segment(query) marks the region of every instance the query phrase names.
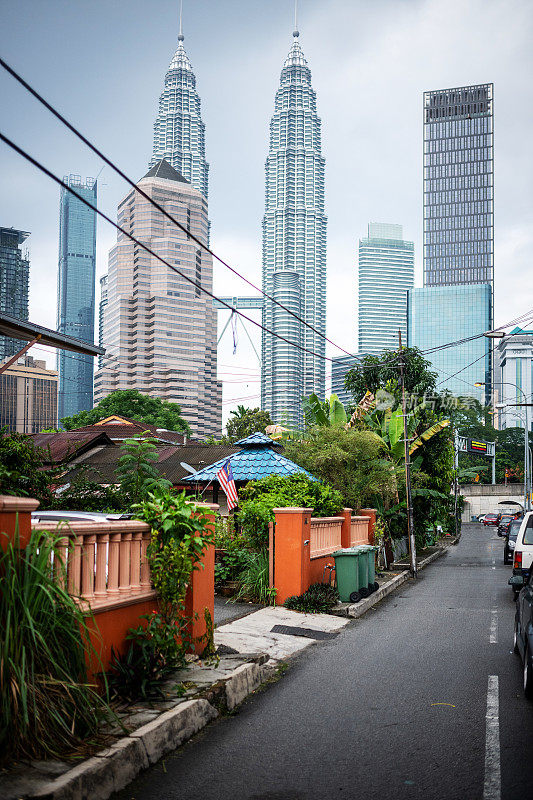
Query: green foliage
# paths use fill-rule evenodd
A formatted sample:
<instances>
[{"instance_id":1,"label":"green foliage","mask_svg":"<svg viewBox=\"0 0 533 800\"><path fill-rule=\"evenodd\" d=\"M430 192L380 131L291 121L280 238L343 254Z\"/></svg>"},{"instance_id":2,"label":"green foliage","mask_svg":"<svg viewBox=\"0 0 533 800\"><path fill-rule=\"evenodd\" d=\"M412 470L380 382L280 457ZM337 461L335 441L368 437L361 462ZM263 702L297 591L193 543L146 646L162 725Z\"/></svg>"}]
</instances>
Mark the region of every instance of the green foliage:
<instances>
[{"instance_id":1,"label":"green foliage","mask_svg":"<svg viewBox=\"0 0 533 800\"><path fill-rule=\"evenodd\" d=\"M296 474L289 477L273 475L254 481L250 481L240 491L241 508L244 509L244 505L247 501L259 500L270 508L291 506L312 508L314 516L333 516L341 511L343 507L343 501L340 493L320 481L314 481L303 474Z\"/></svg>"},{"instance_id":2,"label":"green foliage","mask_svg":"<svg viewBox=\"0 0 533 800\"><path fill-rule=\"evenodd\" d=\"M273 424L272 420L269 413L258 408L251 409L247 408L242 405L238 405L237 410L230 412L230 418L226 425L227 437L224 438L226 442L231 444L258 431L265 433L266 427Z\"/></svg>"},{"instance_id":3,"label":"green foliage","mask_svg":"<svg viewBox=\"0 0 533 800\"><path fill-rule=\"evenodd\" d=\"M110 512L130 511L130 497L122 491L112 486L105 486L97 482L98 470L82 465L78 469L76 476L70 481L70 485L59 494L52 496L49 502L40 504L42 509L63 509L83 511ZM68 474L61 479L68 480Z\"/></svg>"},{"instance_id":4,"label":"green foliage","mask_svg":"<svg viewBox=\"0 0 533 800\"><path fill-rule=\"evenodd\" d=\"M275 498L268 495L264 495L259 499L242 502L240 510L237 515L237 519L240 527L245 537L247 546L253 550L257 550L268 546L268 529L269 523L273 518L272 508L281 506L271 505L275 502Z\"/></svg>"},{"instance_id":5,"label":"green foliage","mask_svg":"<svg viewBox=\"0 0 533 800\"><path fill-rule=\"evenodd\" d=\"M74 599L62 588L60 578L65 584L66 576L60 560L58 545L60 538L34 531L25 550L19 551L16 544L8 543L4 552L0 550L0 716L0 761L24 758L56 758L67 754L91 737L95 737L101 722L109 712L108 706L87 681L85 656L98 658L90 642L86 615Z\"/></svg>"},{"instance_id":6,"label":"green foliage","mask_svg":"<svg viewBox=\"0 0 533 800\"><path fill-rule=\"evenodd\" d=\"M306 426L315 425L329 427L340 427L347 423L346 411L336 394L332 394L330 398L322 403L314 392L307 398L303 397L302 404Z\"/></svg>"},{"instance_id":7,"label":"green foliage","mask_svg":"<svg viewBox=\"0 0 533 800\"><path fill-rule=\"evenodd\" d=\"M225 552L220 560L215 563L215 585L220 585L228 582L237 580L247 563L248 550L242 549L232 549Z\"/></svg>"},{"instance_id":8,"label":"green foliage","mask_svg":"<svg viewBox=\"0 0 533 800\"><path fill-rule=\"evenodd\" d=\"M161 478L160 472L153 466L158 458L157 448L152 440L141 434L124 441L121 447L122 455L118 462L116 474L120 482L121 491L133 501L139 503L157 483L163 489L171 489L171 483Z\"/></svg>"},{"instance_id":9,"label":"green foliage","mask_svg":"<svg viewBox=\"0 0 533 800\"><path fill-rule=\"evenodd\" d=\"M372 504L377 494L384 497L393 496L395 481L389 465L382 457L382 442L370 431L315 426L307 430L303 440L285 443L285 455L320 479L335 490L338 500L332 513L317 513L315 506L314 516L329 516L339 512L343 507L360 508Z\"/></svg>"},{"instance_id":10,"label":"green foliage","mask_svg":"<svg viewBox=\"0 0 533 800\"><path fill-rule=\"evenodd\" d=\"M0 494L35 497L43 504L49 504L53 497L50 485L55 474L42 469L46 462L46 452L41 448L35 447L31 438L21 433L8 433L7 428L0 428Z\"/></svg>"},{"instance_id":11,"label":"green foliage","mask_svg":"<svg viewBox=\"0 0 533 800\"><path fill-rule=\"evenodd\" d=\"M108 683L111 697L131 703L141 700L163 699L164 695L161 689L161 683L166 680L171 673L185 664L185 654L181 636L182 632L179 623L175 620L170 622L155 610L149 614L139 617L146 622L135 629L130 629L127 638L131 642L125 654L119 655L113 650L108 677Z\"/></svg>"},{"instance_id":12,"label":"green foliage","mask_svg":"<svg viewBox=\"0 0 533 800\"><path fill-rule=\"evenodd\" d=\"M258 552L250 551L246 552L245 564L238 578L240 585L239 589L235 597L236 600L243 599L259 603L266 604L273 603L276 595L276 589L269 586L269 555L268 550L262 550Z\"/></svg>"},{"instance_id":13,"label":"green foliage","mask_svg":"<svg viewBox=\"0 0 533 800\"><path fill-rule=\"evenodd\" d=\"M190 434L190 427L186 421L181 415L181 407L177 404L143 394L136 390L131 389L127 390L116 390L105 397L92 409L88 411L82 411L70 417L63 418L60 423L64 429L70 430L91 425L110 416L117 415L156 426L163 429Z\"/></svg>"},{"instance_id":14,"label":"green foliage","mask_svg":"<svg viewBox=\"0 0 533 800\"><path fill-rule=\"evenodd\" d=\"M159 485L148 492L144 500L133 507L139 517L152 527L152 538L147 550L147 556L150 567L152 583L158 594L159 610L145 616L146 623L128 632L131 645L126 655L115 659L109 681L115 694L129 700L141 697L149 697L158 692L158 684L167 677L170 672L185 664L185 652L189 644L187 628L189 621L185 616L185 595L192 571L200 567L199 561L207 545L214 538L207 528L208 520L202 509L188 499L185 493L171 494Z\"/></svg>"},{"instance_id":15,"label":"green foliage","mask_svg":"<svg viewBox=\"0 0 533 800\"><path fill-rule=\"evenodd\" d=\"M378 356L367 355L362 360L363 369L355 367L346 374L345 381L345 388L352 394L355 403L359 402L368 389L374 394L381 388L386 387L399 402L401 394L399 384L398 351L392 350L385 350ZM405 387L407 393L422 396L428 393L434 392L436 385L437 373L431 371L431 363L424 358L418 348L412 347L401 350L405 366Z\"/></svg>"},{"instance_id":16,"label":"green foliage","mask_svg":"<svg viewBox=\"0 0 533 800\"><path fill-rule=\"evenodd\" d=\"M288 597L284 604L286 608L304 613L328 613L331 609L339 600L339 596L337 590L329 584L315 583L310 586L308 590L301 595Z\"/></svg>"}]
</instances>

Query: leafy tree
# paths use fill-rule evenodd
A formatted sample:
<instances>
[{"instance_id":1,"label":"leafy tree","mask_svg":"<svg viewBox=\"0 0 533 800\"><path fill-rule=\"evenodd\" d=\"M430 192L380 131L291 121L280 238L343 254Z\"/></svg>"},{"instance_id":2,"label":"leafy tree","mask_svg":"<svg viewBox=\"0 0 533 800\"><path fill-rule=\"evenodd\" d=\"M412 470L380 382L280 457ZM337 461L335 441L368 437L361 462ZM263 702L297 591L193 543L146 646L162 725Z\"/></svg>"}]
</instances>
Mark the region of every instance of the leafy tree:
<instances>
[{"instance_id":1,"label":"leafy tree","mask_svg":"<svg viewBox=\"0 0 533 800\"><path fill-rule=\"evenodd\" d=\"M389 464L382 455L383 444L371 431L345 430L341 427L313 426L306 431L304 438L300 441L293 441L285 443L285 455L341 493L344 506L356 509L373 503L376 495L392 498L394 493L395 481Z\"/></svg>"},{"instance_id":2,"label":"leafy tree","mask_svg":"<svg viewBox=\"0 0 533 800\"><path fill-rule=\"evenodd\" d=\"M56 472L46 470L46 450L35 447L31 438L21 433L10 433L3 427L0 431L0 494L24 496L28 496L38 499L44 508L51 502L53 495L50 487Z\"/></svg>"},{"instance_id":3,"label":"leafy tree","mask_svg":"<svg viewBox=\"0 0 533 800\"><path fill-rule=\"evenodd\" d=\"M121 447L123 454L119 460L116 475L120 482L122 492L137 503L141 502L149 492L153 490L156 483L163 487L171 488L171 484L162 478L154 463L158 458L157 449L152 440L146 438L141 435L125 440Z\"/></svg>"},{"instance_id":4,"label":"leafy tree","mask_svg":"<svg viewBox=\"0 0 533 800\"><path fill-rule=\"evenodd\" d=\"M144 394L136 390L117 390L106 396L92 409L88 411L82 411L70 417L62 418L61 423L64 429L69 430L93 424L104 418L114 415L118 415L168 430L177 431L190 434L190 427L186 421L181 415L181 407L177 404Z\"/></svg>"},{"instance_id":5,"label":"leafy tree","mask_svg":"<svg viewBox=\"0 0 533 800\"><path fill-rule=\"evenodd\" d=\"M345 387L353 396L355 404L359 401L368 389L374 394L381 388L386 388L398 401L401 394L399 382L400 374L398 364L398 352L394 350L385 350L378 356L367 355L362 360L362 367L355 367L348 372L345 377ZM434 393L436 385L437 373L431 371L431 363L424 358L417 347L403 348L402 353L405 366L404 371L406 393L418 396L421 400L426 394Z\"/></svg>"},{"instance_id":6,"label":"leafy tree","mask_svg":"<svg viewBox=\"0 0 533 800\"><path fill-rule=\"evenodd\" d=\"M230 418L226 424L227 438L227 443L231 444L258 431L264 432L266 427L273 424L269 412L260 410L259 408L250 409L240 404L235 411L230 412Z\"/></svg>"},{"instance_id":7,"label":"leafy tree","mask_svg":"<svg viewBox=\"0 0 533 800\"><path fill-rule=\"evenodd\" d=\"M346 410L335 393L327 400L322 403L314 392L307 398L303 398L303 408L306 425L316 425L329 427L334 426L344 426L347 422Z\"/></svg>"}]
</instances>

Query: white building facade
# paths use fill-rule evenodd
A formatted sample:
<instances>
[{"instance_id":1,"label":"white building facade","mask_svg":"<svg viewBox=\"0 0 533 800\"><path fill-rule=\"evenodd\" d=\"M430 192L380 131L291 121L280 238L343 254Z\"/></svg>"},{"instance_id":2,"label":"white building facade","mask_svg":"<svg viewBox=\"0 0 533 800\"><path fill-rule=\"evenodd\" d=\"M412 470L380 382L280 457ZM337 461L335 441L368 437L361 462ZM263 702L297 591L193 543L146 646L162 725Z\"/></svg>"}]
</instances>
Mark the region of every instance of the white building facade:
<instances>
[{"instance_id":1,"label":"white building facade","mask_svg":"<svg viewBox=\"0 0 533 800\"><path fill-rule=\"evenodd\" d=\"M514 427L524 428L527 409L528 426L531 431L533 416L533 408L522 405L524 403L533 403L533 332L515 328L510 334L502 339L497 345L498 361L495 385L498 401L498 427L502 429Z\"/></svg>"},{"instance_id":2,"label":"white building facade","mask_svg":"<svg viewBox=\"0 0 533 800\"><path fill-rule=\"evenodd\" d=\"M316 94L311 85L311 73L298 40L299 32L294 30L294 40L281 72L280 86L276 93L274 113L270 125L270 142L266 165L265 214L263 220L263 290L315 328L319 335L265 298L262 316L263 326L288 339L290 344L262 331L262 366L261 399L263 409L269 411L273 421L299 427L303 420L301 398L315 392L321 397L325 392L325 341L319 334L326 335L326 217L324 213L324 177L325 161L321 153L321 121L316 112Z\"/></svg>"}]
</instances>

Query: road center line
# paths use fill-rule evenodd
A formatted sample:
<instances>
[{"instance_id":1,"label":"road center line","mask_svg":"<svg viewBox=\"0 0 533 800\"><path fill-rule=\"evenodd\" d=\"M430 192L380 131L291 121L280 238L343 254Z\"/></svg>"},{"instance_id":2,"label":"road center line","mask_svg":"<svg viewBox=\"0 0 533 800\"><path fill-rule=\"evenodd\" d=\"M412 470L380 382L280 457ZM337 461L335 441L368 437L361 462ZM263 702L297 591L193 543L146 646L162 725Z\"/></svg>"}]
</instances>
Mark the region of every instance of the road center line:
<instances>
[{"instance_id":1,"label":"road center line","mask_svg":"<svg viewBox=\"0 0 533 800\"><path fill-rule=\"evenodd\" d=\"M490 644L497 644L497 632L498 618L497 613L498 615L497 609L493 609L491 613L490 636Z\"/></svg>"},{"instance_id":2,"label":"road center line","mask_svg":"<svg viewBox=\"0 0 533 800\"><path fill-rule=\"evenodd\" d=\"M483 800L500 800L501 796L500 738L499 733L499 687L498 676L489 674L488 679L486 721L485 771L484 778Z\"/></svg>"}]
</instances>

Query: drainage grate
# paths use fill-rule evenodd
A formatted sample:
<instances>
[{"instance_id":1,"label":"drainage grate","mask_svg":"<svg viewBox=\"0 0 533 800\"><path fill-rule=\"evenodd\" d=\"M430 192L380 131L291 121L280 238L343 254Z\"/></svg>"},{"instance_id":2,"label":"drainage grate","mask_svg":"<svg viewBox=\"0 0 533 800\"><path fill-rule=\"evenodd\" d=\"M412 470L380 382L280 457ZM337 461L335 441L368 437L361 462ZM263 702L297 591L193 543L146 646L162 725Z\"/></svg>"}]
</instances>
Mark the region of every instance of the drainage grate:
<instances>
[{"instance_id":1,"label":"drainage grate","mask_svg":"<svg viewBox=\"0 0 533 800\"><path fill-rule=\"evenodd\" d=\"M272 633L276 633L294 636L300 636L316 640L325 640L334 638L338 632L326 632L297 626L275 625L271 630Z\"/></svg>"}]
</instances>

